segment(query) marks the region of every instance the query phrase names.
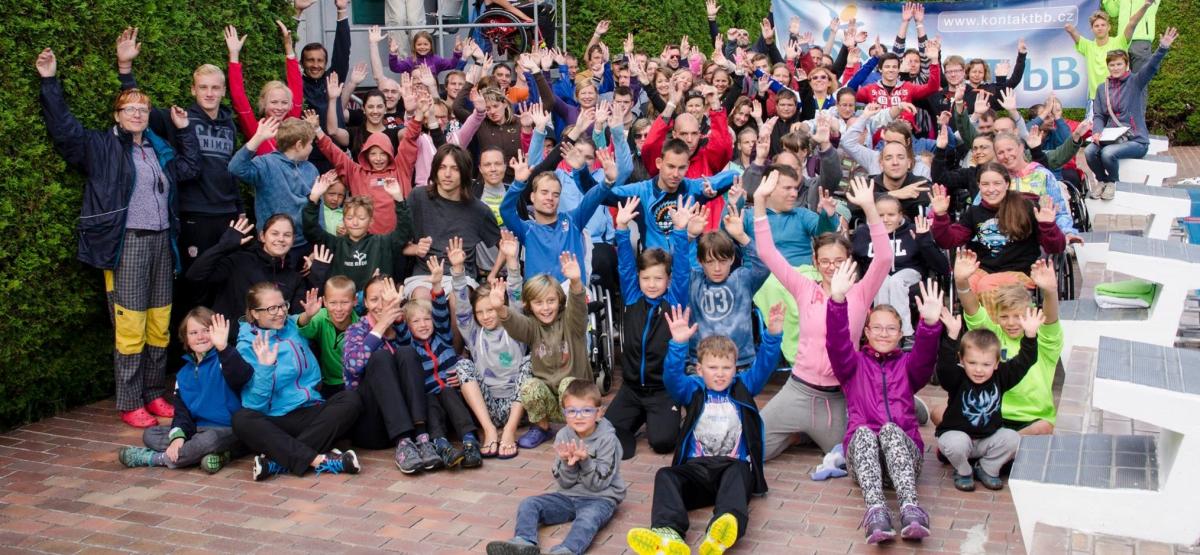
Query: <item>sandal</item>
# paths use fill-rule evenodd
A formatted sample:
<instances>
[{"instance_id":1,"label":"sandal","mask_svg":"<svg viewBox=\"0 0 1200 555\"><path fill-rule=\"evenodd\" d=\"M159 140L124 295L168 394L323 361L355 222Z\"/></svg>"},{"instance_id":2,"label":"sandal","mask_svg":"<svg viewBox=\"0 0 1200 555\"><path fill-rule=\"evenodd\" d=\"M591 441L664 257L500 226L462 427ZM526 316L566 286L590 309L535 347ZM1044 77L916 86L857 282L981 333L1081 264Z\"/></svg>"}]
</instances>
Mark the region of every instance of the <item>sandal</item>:
<instances>
[{"instance_id":1,"label":"sandal","mask_svg":"<svg viewBox=\"0 0 1200 555\"><path fill-rule=\"evenodd\" d=\"M480 453L483 458L492 458L497 456L500 445L499 441L487 442L481 446Z\"/></svg>"},{"instance_id":2,"label":"sandal","mask_svg":"<svg viewBox=\"0 0 1200 555\"><path fill-rule=\"evenodd\" d=\"M517 456L519 452L519 446L515 443L499 443L499 448L496 454L499 460L505 460L513 458ZM511 450L510 454L506 455L502 453L506 450Z\"/></svg>"}]
</instances>

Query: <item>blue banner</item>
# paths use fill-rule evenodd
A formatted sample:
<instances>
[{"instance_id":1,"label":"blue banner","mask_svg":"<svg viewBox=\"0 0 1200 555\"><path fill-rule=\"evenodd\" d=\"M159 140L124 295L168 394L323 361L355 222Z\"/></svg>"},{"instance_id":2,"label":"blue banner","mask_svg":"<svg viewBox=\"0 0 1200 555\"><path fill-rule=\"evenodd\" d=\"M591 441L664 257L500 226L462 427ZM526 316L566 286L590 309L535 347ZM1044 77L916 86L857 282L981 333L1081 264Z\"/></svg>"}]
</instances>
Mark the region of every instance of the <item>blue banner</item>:
<instances>
[{"instance_id":1,"label":"blue banner","mask_svg":"<svg viewBox=\"0 0 1200 555\"><path fill-rule=\"evenodd\" d=\"M1073 23L1085 37L1091 37L1087 19L1099 6L1098 0L968 0L968 1L926 3L924 23L927 36L942 38L942 59L956 54L967 60L978 58L986 60L994 73L997 65L1004 62L1015 64L1019 39L1025 38L1028 49L1025 72L1017 91L1019 106L1025 107L1043 102L1052 89L1065 107L1084 107L1086 100L1086 66L1063 26ZM800 33L813 32L815 42L822 46L828 38L830 23L835 16L839 17L843 31L850 18L857 19L858 30L871 34L867 44L859 45L864 56L877 35L886 48L890 49L899 29L903 3L835 0L773 0L773 12L779 44L786 44L788 24L793 15L801 19ZM914 48L918 45L915 21L909 24L907 47Z\"/></svg>"}]
</instances>

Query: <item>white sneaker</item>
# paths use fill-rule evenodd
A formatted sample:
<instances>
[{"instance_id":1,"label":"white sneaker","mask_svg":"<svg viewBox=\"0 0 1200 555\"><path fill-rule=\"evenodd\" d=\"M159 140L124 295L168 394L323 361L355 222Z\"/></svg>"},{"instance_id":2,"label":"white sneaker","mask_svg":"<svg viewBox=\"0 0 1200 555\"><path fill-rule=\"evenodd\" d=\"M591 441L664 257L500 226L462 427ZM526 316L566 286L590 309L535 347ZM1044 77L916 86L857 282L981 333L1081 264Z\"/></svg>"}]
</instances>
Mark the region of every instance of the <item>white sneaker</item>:
<instances>
[{"instance_id":1,"label":"white sneaker","mask_svg":"<svg viewBox=\"0 0 1200 555\"><path fill-rule=\"evenodd\" d=\"M1087 197L1094 200L1096 199L1100 199L1105 184L1097 181L1090 181L1087 194Z\"/></svg>"},{"instance_id":2,"label":"white sneaker","mask_svg":"<svg viewBox=\"0 0 1200 555\"><path fill-rule=\"evenodd\" d=\"M1113 200L1115 197L1115 183L1108 182L1110 183L1104 183L1100 195L1101 199L1107 201Z\"/></svg>"}]
</instances>

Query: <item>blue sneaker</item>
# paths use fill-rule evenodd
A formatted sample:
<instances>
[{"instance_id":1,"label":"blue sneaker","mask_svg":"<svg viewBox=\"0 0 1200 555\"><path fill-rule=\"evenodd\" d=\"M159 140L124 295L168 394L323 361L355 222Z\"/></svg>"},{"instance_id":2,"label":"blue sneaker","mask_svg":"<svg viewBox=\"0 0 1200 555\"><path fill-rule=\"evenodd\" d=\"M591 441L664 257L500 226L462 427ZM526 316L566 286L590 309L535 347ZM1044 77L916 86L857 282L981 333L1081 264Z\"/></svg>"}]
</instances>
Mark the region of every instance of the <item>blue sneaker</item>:
<instances>
[{"instance_id":1,"label":"blue sneaker","mask_svg":"<svg viewBox=\"0 0 1200 555\"><path fill-rule=\"evenodd\" d=\"M286 469L269 458L265 454L261 454L254 457L253 462L252 476L255 481L262 481L271 476L285 473Z\"/></svg>"},{"instance_id":2,"label":"blue sneaker","mask_svg":"<svg viewBox=\"0 0 1200 555\"><path fill-rule=\"evenodd\" d=\"M536 425L531 425L527 431L517 441L518 446L523 449L532 449L551 439L552 435L550 429L544 429Z\"/></svg>"},{"instance_id":3,"label":"blue sneaker","mask_svg":"<svg viewBox=\"0 0 1200 555\"><path fill-rule=\"evenodd\" d=\"M339 474L341 473L354 474L360 473L361 468L356 455L353 450L347 450L339 455L332 453L326 454L325 459L316 469L317 476L323 473Z\"/></svg>"}]
</instances>

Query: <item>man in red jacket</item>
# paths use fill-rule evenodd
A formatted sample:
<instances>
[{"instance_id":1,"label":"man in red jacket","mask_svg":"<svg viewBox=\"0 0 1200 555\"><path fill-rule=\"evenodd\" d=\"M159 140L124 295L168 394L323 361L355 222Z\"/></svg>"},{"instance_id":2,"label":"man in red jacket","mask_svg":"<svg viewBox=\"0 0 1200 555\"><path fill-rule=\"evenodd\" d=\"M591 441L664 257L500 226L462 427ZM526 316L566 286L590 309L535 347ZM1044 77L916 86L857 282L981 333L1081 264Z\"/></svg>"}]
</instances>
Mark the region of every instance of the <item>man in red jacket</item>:
<instances>
[{"instance_id":1,"label":"man in red jacket","mask_svg":"<svg viewBox=\"0 0 1200 555\"><path fill-rule=\"evenodd\" d=\"M899 80L901 59L893 53L886 53L880 59L879 64L881 79L875 83L859 88L856 94L856 101L864 103L875 103L885 108L907 103L914 103L939 92L941 77L941 67L937 62L940 53L937 44L930 43L927 47L926 55L935 62L930 65L930 79L924 84L919 85L913 82ZM912 113L905 111L900 116L916 128L916 123Z\"/></svg>"},{"instance_id":2,"label":"man in red jacket","mask_svg":"<svg viewBox=\"0 0 1200 555\"><path fill-rule=\"evenodd\" d=\"M700 122L696 117L686 112L672 118L682 96L682 91L675 91L666 105L660 117L654 120L642 149L642 159L650 176L659 174L655 161L660 157L669 129L672 137L686 142L690 152L690 164L684 177L693 178L707 177L721 172L733 157L733 138L728 125L727 117L715 88L704 84L700 88L709 106L708 122L710 130L707 137L702 136ZM715 198L708 205L710 212L708 230L715 229L720 225L724 205L723 198Z\"/></svg>"}]
</instances>

